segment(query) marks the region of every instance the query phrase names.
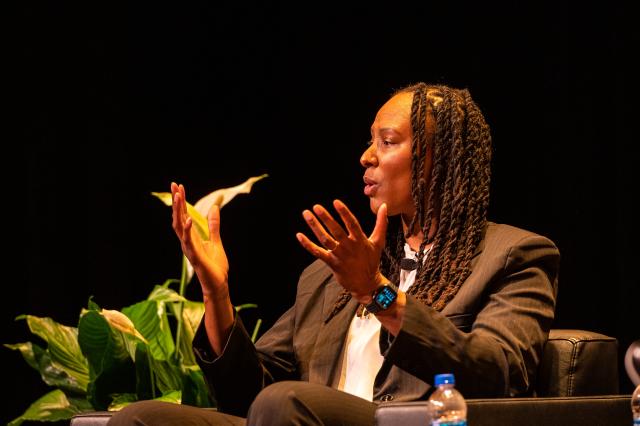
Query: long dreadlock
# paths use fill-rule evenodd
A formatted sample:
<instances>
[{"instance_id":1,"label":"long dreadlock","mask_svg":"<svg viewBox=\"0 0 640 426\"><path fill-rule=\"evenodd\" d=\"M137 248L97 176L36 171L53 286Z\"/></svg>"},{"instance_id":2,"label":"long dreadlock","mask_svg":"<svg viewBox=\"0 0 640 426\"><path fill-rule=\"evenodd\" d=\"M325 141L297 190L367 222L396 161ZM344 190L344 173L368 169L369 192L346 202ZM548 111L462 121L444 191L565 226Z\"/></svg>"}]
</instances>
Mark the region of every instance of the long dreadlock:
<instances>
[{"instance_id":1,"label":"long dreadlock","mask_svg":"<svg viewBox=\"0 0 640 426\"><path fill-rule=\"evenodd\" d=\"M416 212L404 234L400 216L390 218L380 267L383 274L398 286L400 274L400 261L404 256L404 240L419 228L425 236L418 251L418 268L415 282L407 292L440 312L453 297L470 274L470 261L482 237L485 226L489 197L491 146L490 132L482 114L467 90L452 89L446 86L419 83L396 91L392 97L401 93L414 93L411 111L412 141L412 172L411 193ZM326 322L332 318L350 299L350 293L343 290ZM432 153L432 167L430 171L425 169L426 157L429 149ZM423 262L425 246L433 242L428 258ZM433 221L437 221L436 234L430 236Z\"/></svg>"}]
</instances>

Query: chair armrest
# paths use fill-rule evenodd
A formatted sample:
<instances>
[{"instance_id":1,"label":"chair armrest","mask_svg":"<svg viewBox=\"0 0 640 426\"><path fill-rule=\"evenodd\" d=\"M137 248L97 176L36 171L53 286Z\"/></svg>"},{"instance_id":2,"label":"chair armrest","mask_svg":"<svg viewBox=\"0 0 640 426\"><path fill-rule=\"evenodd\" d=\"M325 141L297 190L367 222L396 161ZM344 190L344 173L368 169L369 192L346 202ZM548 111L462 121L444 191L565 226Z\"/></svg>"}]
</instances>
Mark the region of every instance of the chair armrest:
<instances>
[{"instance_id":1,"label":"chair armrest","mask_svg":"<svg viewBox=\"0 0 640 426\"><path fill-rule=\"evenodd\" d=\"M478 426L499 426L503 425L534 426L582 426L586 425L595 426L605 426L631 424L630 395L614 395L610 396L510 398L484 399L471 399L467 400L468 413L467 418L469 425ZM378 426L424 426L429 416L427 402L388 403L381 404L376 411L374 423Z\"/></svg>"},{"instance_id":2,"label":"chair armrest","mask_svg":"<svg viewBox=\"0 0 640 426\"><path fill-rule=\"evenodd\" d=\"M614 395L619 393L618 368L618 344L615 338L590 331L582 330L552 329L546 342L542 359L539 368L536 389L537 396L554 397L573 396Z\"/></svg>"},{"instance_id":3,"label":"chair armrest","mask_svg":"<svg viewBox=\"0 0 640 426\"><path fill-rule=\"evenodd\" d=\"M113 412L103 411L97 411L95 412L89 412L78 414L72 417L70 422L70 426L105 426L111 417Z\"/></svg>"}]
</instances>

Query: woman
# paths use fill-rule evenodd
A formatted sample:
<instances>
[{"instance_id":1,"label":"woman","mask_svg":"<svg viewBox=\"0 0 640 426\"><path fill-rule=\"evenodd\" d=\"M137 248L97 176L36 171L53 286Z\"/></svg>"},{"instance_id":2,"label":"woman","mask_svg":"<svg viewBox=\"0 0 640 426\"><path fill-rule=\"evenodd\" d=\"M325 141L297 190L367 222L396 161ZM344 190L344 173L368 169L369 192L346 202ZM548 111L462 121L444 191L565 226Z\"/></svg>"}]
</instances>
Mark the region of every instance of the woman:
<instances>
[{"instance_id":1,"label":"woman","mask_svg":"<svg viewBox=\"0 0 640 426\"><path fill-rule=\"evenodd\" d=\"M113 422L164 423L183 422L186 417L203 424L243 424L246 415L248 424L372 424L377 402L427 399L435 373L454 372L457 386L466 397L514 396L532 394L535 374L554 314L559 252L550 240L518 228L486 222L489 191L491 142L488 125L467 91L421 83L398 91L379 111L371 128L372 142L360 159L364 171L364 191L377 218L373 232L367 237L347 207L337 199L333 204L337 215L318 205L302 213L318 243L301 234L296 235L302 246L318 259L301 274L295 304L253 346L228 297L228 264L219 234L219 210L214 206L209 215L211 242L200 241L186 212L184 187L173 184L173 227L202 284L206 314L194 341L194 352L223 414L188 407L150 402L137 403L114 417Z\"/></svg>"}]
</instances>

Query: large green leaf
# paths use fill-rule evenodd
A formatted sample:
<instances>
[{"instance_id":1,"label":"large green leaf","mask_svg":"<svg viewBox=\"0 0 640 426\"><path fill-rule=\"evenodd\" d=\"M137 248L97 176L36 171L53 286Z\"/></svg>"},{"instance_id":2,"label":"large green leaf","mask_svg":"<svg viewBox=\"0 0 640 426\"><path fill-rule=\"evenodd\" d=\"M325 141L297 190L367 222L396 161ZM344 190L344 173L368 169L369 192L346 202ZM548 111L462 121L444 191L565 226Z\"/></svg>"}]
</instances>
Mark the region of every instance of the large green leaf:
<instances>
[{"instance_id":1,"label":"large green leaf","mask_svg":"<svg viewBox=\"0 0 640 426\"><path fill-rule=\"evenodd\" d=\"M44 351L39 359L39 364L38 368L44 382L51 386L58 387L76 394L86 395L86 389L79 386L79 385L75 379L67 374L64 370L59 369L52 361L48 351Z\"/></svg>"},{"instance_id":2,"label":"large green leaf","mask_svg":"<svg viewBox=\"0 0 640 426\"><path fill-rule=\"evenodd\" d=\"M105 410L111 402L110 394L119 393L133 393L136 389L136 376L133 361L136 345L141 341L131 334L112 327L105 317L95 310L85 311L79 322L79 342L83 352L89 361L91 377L91 382L88 388L88 398L96 409Z\"/></svg>"},{"instance_id":3,"label":"large green leaf","mask_svg":"<svg viewBox=\"0 0 640 426\"><path fill-rule=\"evenodd\" d=\"M108 364L112 359L117 360L125 360L131 357L126 338L123 338L124 333L118 330L113 329L103 315L96 311L87 311L80 319L78 328L79 332L79 336L78 340L82 351L88 360L94 372L101 372Z\"/></svg>"},{"instance_id":4,"label":"large green leaf","mask_svg":"<svg viewBox=\"0 0 640 426\"><path fill-rule=\"evenodd\" d=\"M57 421L69 419L76 414L93 410L91 404L85 399L69 398L60 390L55 390L48 393L31 404L27 410L20 416L9 423L9 426L17 426L21 424L25 421Z\"/></svg>"},{"instance_id":5,"label":"large green leaf","mask_svg":"<svg viewBox=\"0 0 640 426\"><path fill-rule=\"evenodd\" d=\"M141 400L134 394L115 394L112 404L109 406L108 411L118 411L129 405L134 402ZM153 400L179 404L181 403L181 391L177 390L168 391L161 396L153 399Z\"/></svg>"},{"instance_id":6,"label":"large green leaf","mask_svg":"<svg viewBox=\"0 0 640 426\"><path fill-rule=\"evenodd\" d=\"M51 359L51 365L56 369L64 371L68 377L69 386L73 388L80 389L86 391L89 380L89 371L86 358L84 356L78 344L78 329L62 325L54 321L50 318L44 318L28 315L22 315L16 319L26 319L31 332L37 335L47 342L47 349Z\"/></svg>"},{"instance_id":7,"label":"large green leaf","mask_svg":"<svg viewBox=\"0 0 640 426\"><path fill-rule=\"evenodd\" d=\"M186 365L195 365L196 363L191 346L194 335L204 313L204 307L203 303L189 301L165 285L161 286L156 286L149 296L149 300L154 300L166 302L176 318L182 317L182 321L178 321L181 335L179 352L182 359Z\"/></svg>"},{"instance_id":8,"label":"large green leaf","mask_svg":"<svg viewBox=\"0 0 640 426\"><path fill-rule=\"evenodd\" d=\"M182 385L182 374L180 366L175 363L177 362L173 359L162 361L150 357L149 359L150 367L154 374L156 387L163 393L173 390L181 389Z\"/></svg>"},{"instance_id":9,"label":"large green leaf","mask_svg":"<svg viewBox=\"0 0 640 426\"><path fill-rule=\"evenodd\" d=\"M181 391L177 390L171 390L164 392L162 396L158 397L153 400L167 402L178 404L181 404Z\"/></svg>"},{"instance_id":10,"label":"large green leaf","mask_svg":"<svg viewBox=\"0 0 640 426\"><path fill-rule=\"evenodd\" d=\"M151 294L157 299L144 301L123 309L124 313L132 320L136 327L149 341L149 346L144 348L144 353L150 353L150 359L140 360L136 359L136 363L141 362L140 368L136 365L136 373L138 377L138 391L148 393L153 385L161 392L166 392L181 389L182 379L181 370L174 356L175 348L166 311L164 300L185 300L169 289L165 291L157 291ZM153 384L143 385L140 380L148 381L144 376L149 369L153 374Z\"/></svg>"},{"instance_id":11,"label":"large green leaf","mask_svg":"<svg viewBox=\"0 0 640 426\"><path fill-rule=\"evenodd\" d=\"M136 389L137 396L139 400L146 399L155 399L158 390L160 394L181 388L183 379L181 369L179 365L175 359L164 361L160 361L155 359L148 354L148 345L139 344L137 350L136 361L135 365L137 382Z\"/></svg>"},{"instance_id":12,"label":"large green leaf","mask_svg":"<svg viewBox=\"0 0 640 426\"><path fill-rule=\"evenodd\" d=\"M191 346L196 331L204 314L204 303L189 301L180 296L173 290L166 288L162 289L158 285L148 298L152 299L168 301L170 308L175 316L182 314L182 336L180 348L182 365L182 402L189 405L204 407L211 407L212 403L202 373L196 363ZM153 363L159 377L160 387L168 388L176 384L174 379L178 371L175 367L171 367L172 363Z\"/></svg>"},{"instance_id":13,"label":"large green leaf","mask_svg":"<svg viewBox=\"0 0 640 426\"><path fill-rule=\"evenodd\" d=\"M114 394L112 403L108 406L108 411L118 411L130 404L139 400L135 394L131 393L127 393L123 394Z\"/></svg>"},{"instance_id":14,"label":"large green leaf","mask_svg":"<svg viewBox=\"0 0 640 426\"><path fill-rule=\"evenodd\" d=\"M180 295L174 290L169 287L169 282L165 282L163 285L159 285L155 286L147 298L147 300L154 300L157 302L162 302L166 303L171 302L185 302L187 299Z\"/></svg>"},{"instance_id":15,"label":"large green leaf","mask_svg":"<svg viewBox=\"0 0 640 426\"><path fill-rule=\"evenodd\" d=\"M122 312L129 317L137 329L145 338L149 343L150 352L153 357L158 360L167 360L173 355L175 348L171 331L165 309L165 303L152 300L147 300L133 305L123 309Z\"/></svg>"},{"instance_id":16,"label":"large green leaf","mask_svg":"<svg viewBox=\"0 0 640 426\"><path fill-rule=\"evenodd\" d=\"M179 303L174 303L170 305L173 313L176 317L180 315L180 309L182 314L181 330L182 336L179 350L185 366L196 365L196 361L192 348L192 342L198 327L204 314L204 304L200 302L187 301L182 304L182 308Z\"/></svg>"},{"instance_id":17,"label":"large green leaf","mask_svg":"<svg viewBox=\"0 0 640 426\"><path fill-rule=\"evenodd\" d=\"M152 374L151 368L149 364L149 360L148 345L139 342L136 349L135 365L136 383L136 394L138 399L141 400L152 399L155 395L155 378Z\"/></svg>"},{"instance_id":18,"label":"large green leaf","mask_svg":"<svg viewBox=\"0 0 640 426\"><path fill-rule=\"evenodd\" d=\"M183 371L182 402L183 404L201 407L215 407L210 396L203 374L199 367L194 365L195 366L185 367Z\"/></svg>"},{"instance_id":19,"label":"large green leaf","mask_svg":"<svg viewBox=\"0 0 640 426\"><path fill-rule=\"evenodd\" d=\"M75 379L67 374L64 370L58 368L53 363L48 352L36 344L28 342L11 345L4 345L11 349L20 351L23 357L28 364L39 372L43 381L48 385L61 388L80 395L86 394L86 389L80 387Z\"/></svg>"},{"instance_id":20,"label":"large green leaf","mask_svg":"<svg viewBox=\"0 0 640 426\"><path fill-rule=\"evenodd\" d=\"M168 287L169 282L165 282L162 286L156 285L146 300L152 300L154 301L167 303L170 302L177 302L186 301L187 299L180 295L172 289Z\"/></svg>"},{"instance_id":21,"label":"large green leaf","mask_svg":"<svg viewBox=\"0 0 640 426\"><path fill-rule=\"evenodd\" d=\"M115 362L110 364L110 368L105 370L92 381L89 385L87 398L97 410L106 410L110 404L114 393L133 393L136 389L136 382L135 366L130 359L126 362Z\"/></svg>"},{"instance_id":22,"label":"large green leaf","mask_svg":"<svg viewBox=\"0 0 640 426\"><path fill-rule=\"evenodd\" d=\"M31 342L22 342L24 343L12 344L4 344L4 346L10 349L15 350L19 350L27 364L36 370L39 370L39 361L42 356L45 350L38 345Z\"/></svg>"}]
</instances>

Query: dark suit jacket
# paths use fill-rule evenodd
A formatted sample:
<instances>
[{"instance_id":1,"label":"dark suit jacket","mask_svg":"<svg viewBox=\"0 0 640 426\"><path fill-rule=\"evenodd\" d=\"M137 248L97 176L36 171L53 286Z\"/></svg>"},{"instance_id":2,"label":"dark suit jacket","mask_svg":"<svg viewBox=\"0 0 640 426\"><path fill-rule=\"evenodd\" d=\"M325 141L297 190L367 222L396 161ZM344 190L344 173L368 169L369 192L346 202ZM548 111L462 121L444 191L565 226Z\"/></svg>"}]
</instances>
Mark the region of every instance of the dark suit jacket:
<instances>
[{"instance_id":1,"label":"dark suit jacket","mask_svg":"<svg viewBox=\"0 0 640 426\"><path fill-rule=\"evenodd\" d=\"M440 373L455 373L457 388L467 397L495 397L525 395L532 393L537 369L554 315L559 253L554 244L546 238L511 226L489 223L482 241L472 260L472 273L442 312L437 312L409 295L400 333L394 339L382 328L380 346L385 359L375 381L374 401L403 401L425 399L430 390L434 375ZM353 298L341 311L325 324L341 288L324 262L316 261L304 270L299 281L295 304L253 345L238 317L223 352L217 359L213 356L202 324L194 340L194 351L221 411L243 416L259 391L272 382L283 380L301 380L336 387L339 379L345 338L357 305Z\"/></svg>"}]
</instances>

